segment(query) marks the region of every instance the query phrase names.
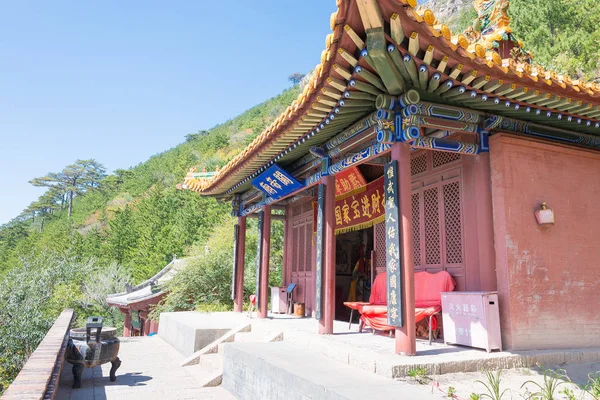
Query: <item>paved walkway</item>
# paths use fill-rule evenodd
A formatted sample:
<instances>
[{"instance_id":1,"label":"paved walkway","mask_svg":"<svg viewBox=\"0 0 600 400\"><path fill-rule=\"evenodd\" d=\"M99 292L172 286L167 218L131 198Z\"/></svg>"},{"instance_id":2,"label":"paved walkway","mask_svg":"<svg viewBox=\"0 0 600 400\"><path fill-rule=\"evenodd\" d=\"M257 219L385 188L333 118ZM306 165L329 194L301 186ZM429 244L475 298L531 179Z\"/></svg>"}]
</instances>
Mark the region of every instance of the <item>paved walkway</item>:
<instances>
[{"instance_id":1,"label":"paved walkway","mask_svg":"<svg viewBox=\"0 0 600 400\"><path fill-rule=\"evenodd\" d=\"M434 341L430 346L427 340L417 339L417 356L413 357L394 355L394 339L384 335L374 335L368 332L358 333L358 327L355 323L349 328L347 322L334 320L334 335L318 335L318 321L308 318L295 318L290 316L273 314L270 319L264 320L253 319L254 323L278 326L284 333L284 341L295 343L310 351L324 354L336 360L346 362L357 367L388 377L400 378L407 375L410 370L419 367L425 367L430 375L437 375L461 372L469 372L504 369L534 367L538 361L543 365L576 364L600 361L600 348L536 350L528 351L509 351L488 353L484 350L444 344L442 340Z\"/></svg>"},{"instance_id":2,"label":"paved walkway","mask_svg":"<svg viewBox=\"0 0 600 400\"><path fill-rule=\"evenodd\" d=\"M117 379L114 383L109 381L110 363L95 368L83 370L82 387L78 389L71 389L73 378L70 364L65 363L56 397L61 400L133 400L140 399L147 400L216 399L223 400L235 398L221 387L209 388L201 388L194 373L194 368L178 366L183 357L169 345L157 336L145 337L121 338L121 345L119 353L122 364L117 373Z\"/></svg>"}]
</instances>

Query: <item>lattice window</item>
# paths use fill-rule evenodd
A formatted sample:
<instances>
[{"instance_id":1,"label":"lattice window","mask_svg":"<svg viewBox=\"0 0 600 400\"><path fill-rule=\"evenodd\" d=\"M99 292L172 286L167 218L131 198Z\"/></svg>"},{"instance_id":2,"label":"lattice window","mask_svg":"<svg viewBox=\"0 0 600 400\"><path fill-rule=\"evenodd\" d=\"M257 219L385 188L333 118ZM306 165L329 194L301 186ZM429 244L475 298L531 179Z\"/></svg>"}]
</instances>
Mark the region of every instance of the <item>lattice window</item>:
<instances>
[{"instance_id":1,"label":"lattice window","mask_svg":"<svg viewBox=\"0 0 600 400\"><path fill-rule=\"evenodd\" d=\"M425 242L425 264L441 264L440 227L438 201L438 188L434 187L426 190L424 190L424 208Z\"/></svg>"},{"instance_id":2,"label":"lattice window","mask_svg":"<svg viewBox=\"0 0 600 400\"><path fill-rule=\"evenodd\" d=\"M432 157L433 167L436 168L441 166L455 161L460 160L460 154L449 152L432 151Z\"/></svg>"},{"instance_id":3,"label":"lattice window","mask_svg":"<svg viewBox=\"0 0 600 400\"><path fill-rule=\"evenodd\" d=\"M453 182L444 185L443 187L445 226L446 263L451 264L458 264L463 262L463 248L461 216L461 199L459 182Z\"/></svg>"},{"instance_id":4,"label":"lattice window","mask_svg":"<svg viewBox=\"0 0 600 400\"><path fill-rule=\"evenodd\" d=\"M419 155L411 158L411 175L417 175L423 173L427 171L427 153L424 152Z\"/></svg>"},{"instance_id":5,"label":"lattice window","mask_svg":"<svg viewBox=\"0 0 600 400\"><path fill-rule=\"evenodd\" d=\"M309 218L305 225L305 252L304 250L305 256L305 271L310 272L312 269L312 247L313 237L312 233L313 227Z\"/></svg>"},{"instance_id":6,"label":"lattice window","mask_svg":"<svg viewBox=\"0 0 600 400\"><path fill-rule=\"evenodd\" d=\"M412 235L413 241L414 263L415 268L422 265L421 256L420 224L421 220L420 215L420 197L419 193L412 193Z\"/></svg>"},{"instance_id":7,"label":"lattice window","mask_svg":"<svg viewBox=\"0 0 600 400\"><path fill-rule=\"evenodd\" d=\"M385 222L380 223L375 225L374 228L374 232L376 257L375 264L376 271L386 271L386 241Z\"/></svg>"},{"instance_id":8,"label":"lattice window","mask_svg":"<svg viewBox=\"0 0 600 400\"><path fill-rule=\"evenodd\" d=\"M298 233L299 235L299 229L297 225L297 223L293 223L292 242L293 246L292 247L292 272L296 272L299 261L300 253L299 249L297 245L297 241L299 240Z\"/></svg>"},{"instance_id":9,"label":"lattice window","mask_svg":"<svg viewBox=\"0 0 600 400\"><path fill-rule=\"evenodd\" d=\"M305 251L305 226L303 225L299 225L298 233L299 241L298 247L297 251L299 252L298 272L300 272L304 271L305 260L306 258Z\"/></svg>"}]
</instances>

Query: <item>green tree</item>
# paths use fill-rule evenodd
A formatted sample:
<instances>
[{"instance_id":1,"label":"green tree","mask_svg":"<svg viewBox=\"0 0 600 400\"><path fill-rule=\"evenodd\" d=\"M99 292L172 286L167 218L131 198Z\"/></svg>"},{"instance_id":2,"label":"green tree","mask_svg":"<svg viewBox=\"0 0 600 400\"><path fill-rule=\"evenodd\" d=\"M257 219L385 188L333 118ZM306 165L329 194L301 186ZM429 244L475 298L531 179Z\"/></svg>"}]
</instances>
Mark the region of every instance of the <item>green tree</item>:
<instances>
[{"instance_id":1,"label":"green tree","mask_svg":"<svg viewBox=\"0 0 600 400\"><path fill-rule=\"evenodd\" d=\"M49 173L44 176L32 179L30 182L33 186L42 187L47 187L57 192L66 194L68 201L68 218L71 217L73 209L73 199L75 195L80 195L84 193L88 190L93 190L98 186L101 180L105 177L106 171L105 167L94 159L78 160L74 163L67 166L59 173Z\"/></svg>"},{"instance_id":2,"label":"green tree","mask_svg":"<svg viewBox=\"0 0 600 400\"><path fill-rule=\"evenodd\" d=\"M305 76L306 75L298 72L294 72L296 73L292 73L288 78L289 81L294 85L296 85L300 83L301 81Z\"/></svg>"}]
</instances>

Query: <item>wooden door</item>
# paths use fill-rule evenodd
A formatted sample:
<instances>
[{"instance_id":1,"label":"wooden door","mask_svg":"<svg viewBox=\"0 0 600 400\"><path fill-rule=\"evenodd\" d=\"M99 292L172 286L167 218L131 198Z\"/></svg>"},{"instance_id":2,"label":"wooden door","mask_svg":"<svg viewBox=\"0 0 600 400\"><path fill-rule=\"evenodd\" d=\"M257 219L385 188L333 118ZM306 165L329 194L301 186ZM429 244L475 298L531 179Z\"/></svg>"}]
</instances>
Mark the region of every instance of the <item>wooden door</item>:
<instances>
[{"instance_id":1,"label":"wooden door","mask_svg":"<svg viewBox=\"0 0 600 400\"><path fill-rule=\"evenodd\" d=\"M305 308L307 315L311 314L314 307L314 298L313 263L313 248L312 244L313 234L313 218L312 213L309 214L305 213L292 220L291 277L290 275L291 282L297 285L293 297L295 302L300 302L305 303Z\"/></svg>"}]
</instances>

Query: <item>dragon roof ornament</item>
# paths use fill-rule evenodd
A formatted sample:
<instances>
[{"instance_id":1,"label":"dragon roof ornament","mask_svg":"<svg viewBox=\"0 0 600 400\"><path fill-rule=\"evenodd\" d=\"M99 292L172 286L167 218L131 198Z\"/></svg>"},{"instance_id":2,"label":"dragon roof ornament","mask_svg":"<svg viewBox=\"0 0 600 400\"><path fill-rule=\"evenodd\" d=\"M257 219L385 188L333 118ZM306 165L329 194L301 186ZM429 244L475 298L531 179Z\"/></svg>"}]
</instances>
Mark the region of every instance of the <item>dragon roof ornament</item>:
<instances>
[{"instance_id":1,"label":"dragon roof ornament","mask_svg":"<svg viewBox=\"0 0 600 400\"><path fill-rule=\"evenodd\" d=\"M480 44L487 50L493 50L500 52L500 48L503 43L508 44L509 55L517 62L522 63L531 63L533 59L532 54L524 50L522 41L516 39L510 26L510 18L508 14L509 4L509 0L474 0L474 7L478 14L472 25L467 28L464 33L471 43L476 43Z\"/></svg>"}]
</instances>

